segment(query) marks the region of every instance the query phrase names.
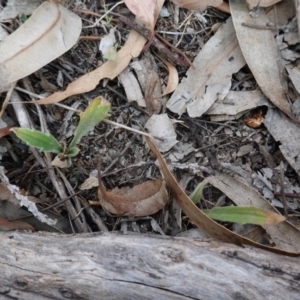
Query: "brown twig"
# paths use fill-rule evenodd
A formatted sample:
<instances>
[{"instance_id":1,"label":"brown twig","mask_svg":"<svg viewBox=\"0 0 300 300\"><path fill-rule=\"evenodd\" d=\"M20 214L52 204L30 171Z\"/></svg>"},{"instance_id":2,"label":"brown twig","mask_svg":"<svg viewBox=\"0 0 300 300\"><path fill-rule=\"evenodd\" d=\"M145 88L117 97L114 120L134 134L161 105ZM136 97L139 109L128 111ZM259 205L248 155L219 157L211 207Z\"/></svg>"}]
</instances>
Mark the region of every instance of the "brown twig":
<instances>
[{"instance_id":1,"label":"brown twig","mask_svg":"<svg viewBox=\"0 0 300 300\"><path fill-rule=\"evenodd\" d=\"M186 59L184 55L177 49L177 53L179 51L180 55L179 54L170 50L164 43L159 40L155 34L154 37L150 30L139 25L133 20L122 16L118 18L120 21L136 31L150 41L153 37L152 45L170 62L181 66L185 68L187 68L191 65L191 61L186 61Z\"/></svg>"},{"instance_id":2,"label":"brown twig","mask_svg":"<svg viewBox=\"0 0 300 300\"><path fill-rule=\"evenodd\" d=\"M284 193L284 196L289 198L293 198L300 199L300 194L292 193ZM281 192L274 192L274 196L282 196L283 193Z\"/></svg>"},{"instance_id":3,"label":"brown twig","mask_svg":"<svg viewBox=\"0 0 300 300\"><path fill-rule=\"evenodd\" d=\"M244 23L241 23L241 25L247 27L255 29L264 30L275 30L277 29L273 26L267 25L261 25L246 23L242 22Z\"/></svg>"}]
</instances>

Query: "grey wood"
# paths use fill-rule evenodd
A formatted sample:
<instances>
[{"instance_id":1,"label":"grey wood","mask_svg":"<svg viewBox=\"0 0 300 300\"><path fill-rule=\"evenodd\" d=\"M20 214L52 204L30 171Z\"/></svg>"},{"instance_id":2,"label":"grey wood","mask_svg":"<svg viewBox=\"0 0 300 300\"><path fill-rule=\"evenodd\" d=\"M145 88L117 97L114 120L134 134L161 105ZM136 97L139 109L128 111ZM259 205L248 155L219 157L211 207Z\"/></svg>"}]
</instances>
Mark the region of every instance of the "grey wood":
<instances>
[{"instance_id":1,"label":"grey wood","mask_svg":"<svg viewBox=\"0 0 300 300\"><path fill-rule=\"evenodd\" d=\"M248 247L244 248L211 240L196 240L185 238L176 238L153 235L126 235L118 233L63 235L47 233L0 232L0 299L143 299L280 299L300 299L300 258L291 258Z\"/></svg>"}]
</instances>

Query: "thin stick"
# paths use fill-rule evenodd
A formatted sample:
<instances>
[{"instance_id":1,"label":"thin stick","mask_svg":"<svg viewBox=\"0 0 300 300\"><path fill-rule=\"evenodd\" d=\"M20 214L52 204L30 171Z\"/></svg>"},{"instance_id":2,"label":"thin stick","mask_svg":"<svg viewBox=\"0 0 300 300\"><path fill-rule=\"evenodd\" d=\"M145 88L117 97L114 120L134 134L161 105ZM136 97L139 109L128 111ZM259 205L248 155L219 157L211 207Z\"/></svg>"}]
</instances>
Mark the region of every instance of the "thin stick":
<instances>
[{"instance_id":1,"label":"thin stick","mask_svg":"<svg viewBox=\"0 0 300 300\"><path fill-rule=\"evenodd\" d=\"M12 94L13 91L17 82L18 81L14 82L13 82L10 87L8 93L7 91L6 97L3 103L0 114L0 119L1 119L5 111Z\"/></svg>"},{"instance_id":2,"label":"thin stick","mask_svg":"<svg viewBox=\"0 0 300 300\"><path fill-rule=\"evenodd\" d=\"M125 125L121 124L118 123L107 119L103 119L103 123L104 122L108 124L117 126L128 130L133 132L138 133L145 136L156 139L163 141L164 141L164 139L159 137L153 136L145 132L140 131L136 129L134 129Z\"/></svg>"},{"instance_id":3,"label":"thin stick","mask_svg":"<svg viewBox=\"0 0 300 300\"><path fill-rule=\"evenodd\" d=\"M93 25L82 27L85 28L92 28L98 25L102 19L103 19L110 13L118 6L124 3L124 1L119 1L121 2L117 2L113 7L112 5L112 8L107 11L106 12L103 16L98 19Z\"/></svg>"}]
</instances>

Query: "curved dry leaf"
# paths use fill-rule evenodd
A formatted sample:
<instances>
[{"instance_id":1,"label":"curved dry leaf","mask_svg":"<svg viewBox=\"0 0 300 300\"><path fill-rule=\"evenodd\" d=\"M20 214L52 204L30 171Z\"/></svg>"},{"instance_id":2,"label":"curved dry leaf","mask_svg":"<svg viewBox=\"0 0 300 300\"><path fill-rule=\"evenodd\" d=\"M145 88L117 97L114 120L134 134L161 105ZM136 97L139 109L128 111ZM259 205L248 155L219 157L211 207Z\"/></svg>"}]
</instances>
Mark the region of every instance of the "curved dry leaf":
<instances>
[{"instance_id":1,"label":"curved dry leaf","mask_svg":"<svg viewBox=\"0 0 300 300\"><path fill-rule=\"evenodd\" d=\"M282 0L247 0L248 6L249 4L249 9L252 9L258 6L261 7L267 7L277 3L281 1Z\"/></svg>"},{"instance_id":2,"label":"curved dry leaf","mask_svg":"<svg viewBox=\"0 0 300 300\"><path fill-rule=\"evenodd\" d=\"M147 28L152 31L154 30L155 21L157 17L159 12L157 2L156 0L149 0L145 1L135 0L125 0L125 4L128 8L142 23L141 25Z\"/></svg>"},{"instance_id":3,"label":"curved dry leaf","mask_svg":"<svg viewBox=\"0 0 300 300\"><path fill-rule=\"evenodd\" d=\"M81 19L76 15L65 8L52 2L44 2L22 26L2 41L0 45L0 88L29 75L47 64L67 51L76 43L81 31Z\"/></svg>"},{"instance_id":4,"label":"curved dry leaf","mask_svg":"<svg viewBox=\"0 0 300 300\"><path fill-rule=\"evenodd\" d=\"M36 229L31 225L23 221L15 220L9 221L0 217L0 231L7 231L19 229L34 230Z\"/></svg>"},{"instance_id":5,"label":"curved dry leaf","mask_svg":"<svg viewBox=\"0 0 300 300\"><path fill-rule=\"evenodd\" d=\"M180 207L184 212L196 226L204 231L212 237L226 242L230 242L239 245L246 244L251 245L255 247L267 250L272 252L290 256L300 256L300 253L289 252L276 248L269 247L255 242L231 231L215 222L203 213L193 202L186 194L180 186L173 175L168 168L166 163L155 144L150 138L146 137L149 146L156 156L159 162L161 171L168 186Z\"/></svg>"},{"instance_id":6,"label":"curved dry leaf","mask_svg":"<svg viewBox=\"0 0 300 300\"><path fill-rule=\"evenodd\" d=\"M213 104L217 100L218 94L223 92L230 82L232 75L242 68L246 63L238 43L231 18L228 18L225 24L222 25L214 36L209 39L209 40L201 50L193 62L194 68L190 68L170 98L167 103L167 108L180 115L187 109L189 116L193 118L203 115Z\"/></svg>"},{"instance_id":7,"label":"curved dry leaf","mask_svg":"<svg viewBox=\"0 0 300 300\"><path fill-rule=\"evenodd\" d=\"M130 187L116 188L110 191L107 191L102 182L100 177L99 182L98 194L99 200L103 208L110 213L117 215L136 216L145 216L150 215L155 213L164 207L168 201L169 198L165 186L165 182L159 178L154 181L150 180L144 182L131 188Z\"/></svg>"},{"instance_id":8,"label":"curved dry leaf","mask_svg":"<svg viewBox=\"0 0 300 300\"><path fill-rule=\"evenodd\" d=\"M220 190L230 198L236 205L241 206L254 206L268 212L275 213L278 217L278 211L257 191L250 186L243 182L225 173L215 171L215 176L211 176L207 178L208 182L215 187ZM276 245L282 249L289 251L300 251L300 231L287 221L282 222L273 226L266 225L262 225L270 236Z\"/></svg>"},{"instance_id":9,"label":"curved dry leaf","mask_svg":"<svg viewBox=\"0 0 300 300\"><path fill-rule=\"evenodd\" d=\"M295 119L291 111L291 109L286 97L282 83L281 67L279 65L280 60L275 40L272 32L269 30L258 29L242 25L245 24L256 25L264 27L268 21L266 14L262 9L260 12L258 18L252 18L249 14L249 10L246 3L244 1L236 0L230 0L231 13L238 40L245 59L263 93L267 96L271 102L293 119Z\"/></svg>"},{"instance_id":10,"label":"curved dry leaf","mask_svg":"<svg viewBox=\"0 0 300 300\"><path fill-rule=\"evenodd\" d=\"M96 88L99 83L99 81L105 78L113 79L121 73L128 65L132 58L139 56L142 51L146 41L146 39L135 31L132 29L124 46L117 53L116 60L112 61L108 61L95 70L89 73L82 76L73 82L69 84L66 90L61 92L57 92L46 98L36 101L32 101L32 103L45 104L57 103L71 96L88 92ZM157 0L158 6L158 12L160 10L163 4L164 0Z\"/></svg>"},{"instance_id":11,"label":"curved dry leaf","mask_svg":"<svg viewBox=\"0 0 300 300\"><path fill-rule=\"evenodd\" d=\"M6 5L2 11L0 13L0 22L11 19L16 18L17 16L21 14L25 14L27 16L32 14L38 7L42 2L42 0L8 0Z\"/></svg>"},{"instance_id":12,"label":"curved dry leaf","mask_svg":"<svg viewBox=\"0 0 300 300\"><path fill-rule=\"evenodd\" d=\"M171 63L160 57L160 58L163 62L168 68L169 74L167 86L164 91L163 94L163 96L173 92L176 88L177 87L179 82L179 78L177 70Z\"/></svg>"},{"instance_id":13,"label":"curved dry leaf","mask_svg":"<svg viewBox=\"0 0 300 300\"><path fill-rule=\"evenodd\" d=\"M221 5L223 2L223 0L171 0L173 3L183 8L185 8L191 10L195 10L201 12L205 10L208 6L216 7Z\"/></svg>"}]
</instances>

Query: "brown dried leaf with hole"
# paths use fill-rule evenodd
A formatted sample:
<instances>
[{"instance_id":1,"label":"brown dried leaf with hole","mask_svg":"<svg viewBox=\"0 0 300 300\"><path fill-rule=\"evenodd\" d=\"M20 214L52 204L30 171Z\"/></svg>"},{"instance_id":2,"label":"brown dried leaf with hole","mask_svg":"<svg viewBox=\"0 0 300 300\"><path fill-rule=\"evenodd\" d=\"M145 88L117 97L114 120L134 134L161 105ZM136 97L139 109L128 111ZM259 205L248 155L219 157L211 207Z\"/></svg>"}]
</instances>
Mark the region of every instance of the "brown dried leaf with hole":
<instances>
[{"instance_id":1,"label":"brown dried leaf with hole","mask_svg":"<svg viewBox=\"0 0 300 300\"><path fill-rule=\"evenodd\" d=\"M9 221L0 217L0 231L7 231L19 229L35 230L35 228L31 225L27 223L22 221L16 220Z\"/></svg>"},{"instance_id":2,"label":"brown dried leaf with hole","mask_svg":"<svg viewBox=\"0 0 300 300\"><path fill-rule=\"evenodd\" d=\"M159 178L154 181L150 180L144 182L131 188L130 187L116 188L110 191L107 191L102 181L100 176L98 176L99 182L98 195L100 203L104 209L110 213L115 215L132 216L145 216L150 215L155 213L164 207L168 201L169 198L165 186L165 182Z\"/></svg>"},{"instance_id":3,"label":"brown dried leaf with hole","mask_svg":"<svg viewBox=\"0 0 300 300\"><path fill-rule=\"evenodd\" d=\"M278 248L274 248L259 244L238 234L237 234L222 226L204 214L193 202L186 194L180 186L173 175L168 168L166 163L158 149L154 143L150 138L146 137L147 142L152 151L153 151L159 162L161 171L168 186L176 200L178 204L183 211L197 227L204 231L212 237L226 242L230 242L239 245L246 244L272 252L290 256L300 256L300 253L292 252L285 251Z\"/></svg>"},{"instance_id":4,"label":"brown dried leaf with hole","mask_svg":"<svg viewBox=\"0 0 300 300\"><path fill-rule=\"evenodd\" d=\"M212 6L215 7L220 6L223 2L223 0L171 0L172 2L181 7L184 8L201 12L205 10L208 6Z\"/></svg>"}]
</instances>

